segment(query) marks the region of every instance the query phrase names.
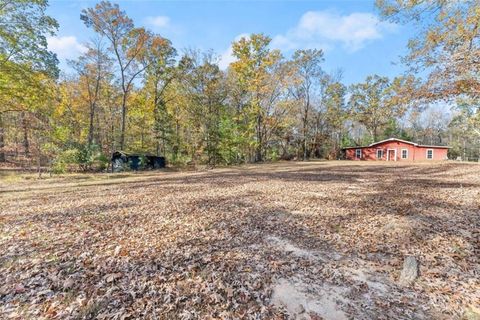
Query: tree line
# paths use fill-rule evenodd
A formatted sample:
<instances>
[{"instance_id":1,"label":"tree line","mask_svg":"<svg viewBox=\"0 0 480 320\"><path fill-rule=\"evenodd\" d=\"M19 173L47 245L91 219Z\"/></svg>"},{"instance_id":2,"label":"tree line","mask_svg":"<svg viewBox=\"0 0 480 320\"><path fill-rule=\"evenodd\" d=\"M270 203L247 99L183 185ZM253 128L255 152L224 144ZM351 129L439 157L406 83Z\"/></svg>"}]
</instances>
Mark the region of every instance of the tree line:
<instances>
[{"instance_id":1,"label":"tree line","mask_svg":"<svg viewBox=\"0 0 480 320\"><path fill-rule=\"evenodd\" d=\"M396 1L379 0L376 4L383 18L398 23L421 23L425 28L409 42L409 55L402 57L408 72L392 79L378 75L370 75L362 82L347 86L343 82L341 69L329 73L324 67L324 52L318 49L297 50L290 57L270 47L271 38L264 34L252 34L232 43L233 62L223 71L219 66L219 58L213 51L178 50L164 37L136 24L119 5L104 1L81 12L81 20L95 35L78 58L68 62L72 72L59 76L57 57L47 47L47 37L55 34L59 24L45 13L48 4L46 0L3 0L0 5L0 161L32 163L51 166L55 171L64 171L74 164L83 169L105 166L111 153L118 150L163 155L172 164L206 164L210 166L282 159L339 158L343 147L365 144L393 136L426 144L450 144L450 157L478 158L480 147L480 120L478 102L478 25L480 10L475 1L448 4L444 1Z\"/></svg>"}]
</instances>

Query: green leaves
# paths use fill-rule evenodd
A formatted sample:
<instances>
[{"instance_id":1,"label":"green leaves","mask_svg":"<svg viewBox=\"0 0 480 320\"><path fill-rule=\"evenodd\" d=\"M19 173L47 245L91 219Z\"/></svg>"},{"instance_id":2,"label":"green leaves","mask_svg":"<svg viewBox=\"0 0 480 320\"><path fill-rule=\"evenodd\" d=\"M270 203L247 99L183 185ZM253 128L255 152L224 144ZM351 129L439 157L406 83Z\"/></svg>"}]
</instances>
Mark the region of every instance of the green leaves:
<instances>
[{"instance_id":1,"label":"green leaves","mask_svg":"<svg viewBox=\"0 0 480 320\"><path fill-rule=\"evenodd\" d=\"M374 141L378 141L380 130L385 125L394 117L400 116L398 106L391 104L392 93L390 79L376 75L366 77L365 82L350 86L351 96L349 102L350 113L353 119L366 126L370 133Z\"/></svg>"},{"instance_id":2,"label":"green leaves","mask_svg":"<svg viewBox=\"0 0 480 320\"><path fill-rule=\"evenodd\" d=\"M236 83L241 89L245 95L246 102L242 111L246 119L245 128L249 128L250 142L255 148L255 161L262 161L264 157L267 128L266 121L278 97L280 79L276 78L279 73L282 56L278 50L269 50L269 46L271 39L263 34L252 34L247 37L243 37L232 45L233 55L237 60L231 64L231 68L235 75Z\"/></svg>"},{"instance_id":3,"label":"green leaves","mask_svg":"<svg viewBox=\"0 0 480 320\"><path fill-rule=\"evenodd\" d=\"M377 6L381 11L385 19L403 23L413 21L419 24L417 33L409 42L409 53L403 58L403 62L409 67L412 74L423 71L428 74L427 79L417 93L429 101L451 100L461 95L478 98L480 94L478 76L480 69L478 62L478 56L480 52L480 13L478 2L473 0L459 1L435 0L436 1L377 0Z\"/></svg>"},{"instance_id":4,"label":"green leaves","mask_svg":"<svg viewBox=\"0 0 480 320\"><path fill-rule=\"evenodd\" d=\"M46 37L54 35L58 27L56 20L46 15L47 1L43 0L7 0L0 4L0 73L6 72L5 65L9 62L25 65L33 71L46 73L54 77L58 75L58 70L56 66L58 62L56 56L52 52L48 51Z\"/></svg>"}]
</instances>

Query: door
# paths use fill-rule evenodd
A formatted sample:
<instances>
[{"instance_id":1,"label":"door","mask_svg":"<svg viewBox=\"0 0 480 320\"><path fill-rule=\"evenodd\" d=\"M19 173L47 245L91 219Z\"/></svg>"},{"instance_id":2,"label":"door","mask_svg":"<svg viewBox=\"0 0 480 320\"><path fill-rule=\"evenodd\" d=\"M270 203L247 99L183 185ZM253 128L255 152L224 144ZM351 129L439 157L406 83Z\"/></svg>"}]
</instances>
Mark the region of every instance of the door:
<instances>
[{"instance_id":1,"label":"door","mask_svg":"<svg viewBox=\"0 0 480 320\"><path fill-rule=\"evenodd\" d=\"M388 149L387 152L387 161L397 161L396 149Z\"/></svg>"}]
</instances>

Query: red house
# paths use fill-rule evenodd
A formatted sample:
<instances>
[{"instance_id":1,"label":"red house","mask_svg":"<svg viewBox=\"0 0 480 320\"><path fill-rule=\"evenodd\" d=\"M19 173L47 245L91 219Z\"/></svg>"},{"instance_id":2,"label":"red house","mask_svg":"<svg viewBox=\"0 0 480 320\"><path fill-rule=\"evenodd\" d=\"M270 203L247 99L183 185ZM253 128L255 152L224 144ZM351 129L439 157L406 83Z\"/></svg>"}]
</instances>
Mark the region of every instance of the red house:
<instances>
[{"instance_id":1,"label":"red house","mask_svg":"<svg viewBox=\"0 0 480 320\"><path fill-rule=\"evenodd\" d=\"M446 160L449 147L445 146L438 146L420 145L416 143L394 138L386 139L366 146L344 148L345 154L347 160L363 160L396 161L410 161L439 160Z\"/></svg>"}]
</instances>

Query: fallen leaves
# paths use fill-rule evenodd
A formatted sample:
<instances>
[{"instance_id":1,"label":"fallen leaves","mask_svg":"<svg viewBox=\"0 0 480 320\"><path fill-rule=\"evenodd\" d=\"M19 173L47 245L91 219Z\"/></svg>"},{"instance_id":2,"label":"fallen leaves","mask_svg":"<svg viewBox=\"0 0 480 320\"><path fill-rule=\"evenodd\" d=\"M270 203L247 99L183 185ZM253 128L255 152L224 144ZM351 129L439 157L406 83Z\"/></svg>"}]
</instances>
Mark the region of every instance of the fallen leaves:
<instances>
[{"instance_id":1,"label":"fallen leaves","mask_svg":"<svg viewBox=\"0 0 480 320\"><path fill-rule=\"evenodd\" d=\"M109 283L115 281L115 280L120 278L122 277L122 273L110 273L112 274L107 274L105 277L106 281Z\"/></svg>"},{"instance_id":2,"label":"fallen leaves","mask_svg":"<svg viewBox=\"0 0 480 320\"><path fill-rule=\"evenodd\" d=\"M22 191L20 185L0 198L0 318L99 319L278 319L295 318L294 313L312 319L328 319L328 315L342 314L359 319L382 318L457 318L479 301L479 185L478 166L427 164L382 165L376 164L351 165L347 161L273 164L196 173L162 173L118 179L114 182L77 185L67 182L35 182L32 191ZM306 303L292 306L290 311L272 301L277 283L295 284ZM420 276L410 289L398 286L403 259L408 255L417 256L420 262ZM318 301L328 302L322 309Z\"/></svg>"},{"instance_id":3,"label":"fallen leaves","mask_svg":"<svg viewBox=\"0 0 480 320\"><path fill-rule=\"evenodd\" d=\"M18 285L15 285L14 291L16 294L20 294L25 292L26 291L25 287L21 284L16 284Z\"/></svg>"}]
</instances>

